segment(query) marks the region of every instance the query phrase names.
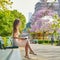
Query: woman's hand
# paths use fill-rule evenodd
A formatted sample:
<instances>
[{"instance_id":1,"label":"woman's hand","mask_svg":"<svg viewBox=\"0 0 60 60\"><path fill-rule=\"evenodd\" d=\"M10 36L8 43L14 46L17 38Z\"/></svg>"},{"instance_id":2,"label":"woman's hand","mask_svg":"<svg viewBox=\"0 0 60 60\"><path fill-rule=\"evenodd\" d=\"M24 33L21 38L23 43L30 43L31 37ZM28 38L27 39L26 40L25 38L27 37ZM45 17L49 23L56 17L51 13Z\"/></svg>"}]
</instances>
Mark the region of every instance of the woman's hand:
<instances>
[{"instance_id":1,"label":"woman's hand","mask_svg":"<svg viewBox=\"0 0 60 60\"><path fill-rule=\"evenodd\" d=\"M26 38L14 37L14 39L22 40L26 40L28 38Z\"/></svg>"},{"instance_id":2,"label":"woman's hand","mask_svg":"<svg viewBox=\"0 0 60 60\"><path fill-rule=\"evenodd\" d=\"M22 40L26 40L28 38L19 38Z\"/></svg>"}]
</instances>

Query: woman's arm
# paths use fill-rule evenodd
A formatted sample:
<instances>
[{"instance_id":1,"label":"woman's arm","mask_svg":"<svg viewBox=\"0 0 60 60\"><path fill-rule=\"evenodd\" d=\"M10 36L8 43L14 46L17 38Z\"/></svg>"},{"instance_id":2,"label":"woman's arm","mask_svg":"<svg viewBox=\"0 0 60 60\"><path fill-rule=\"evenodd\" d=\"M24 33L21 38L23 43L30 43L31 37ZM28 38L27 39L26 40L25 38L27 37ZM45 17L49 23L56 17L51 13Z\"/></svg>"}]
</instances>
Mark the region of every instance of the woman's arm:
<instances>
[{"instance_id":1,"label":"woman's arm","mask_svg":"<svg viewBox=\"0 0 60 60\"><path fill-rule=\"evenodd\" d=\"M25 40L28 38L23 38L17 37L13 37L14 39Z\"/></svg>"},{"instance_id":2,"label":"woman's arm","mask_svg":"<svg viewBox=\"0 0 60 60\"><path fill-rule=\"evenodd\" d=\"M16 37L19 35L16 33L14 33L13 38L15 39L22 40L26 40L26 38Z\"/></svg>"},{"instance_id":3,"label":"woman's arm","mask_svg":"<svg viewBox=\"0 0 60 60\"><path fill-rule=\"evenodd\" d=\"M15 39L19 39L19 37L12 37Z\"/></svg>"}]
</instances>

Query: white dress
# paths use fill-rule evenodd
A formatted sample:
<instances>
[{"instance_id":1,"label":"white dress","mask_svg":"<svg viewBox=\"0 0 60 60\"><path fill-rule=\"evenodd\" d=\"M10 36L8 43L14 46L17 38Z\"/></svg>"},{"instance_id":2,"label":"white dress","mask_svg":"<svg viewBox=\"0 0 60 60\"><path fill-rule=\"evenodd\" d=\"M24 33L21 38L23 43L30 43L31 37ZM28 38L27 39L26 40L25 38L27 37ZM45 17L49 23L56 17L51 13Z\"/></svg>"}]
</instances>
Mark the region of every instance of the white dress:
<instances>
[{"instance_id":1,"label":"white dress","mask_svg":"<svg viewBox=\"0 0 60 60\"><path fill-rule=\"evenodd\" d=\"M20 52L20 49L13 49L12 55L11 56L9 60L14 60L12 59L17 60L22 60ZM13 46L15 47L19 47L18 42L20 41L17 39L13 39ZM18 36L19 35L15 36L18 37ZM17 56L17 57L16 58L16 56Z\"/></svg>"},{"instance_id":2,"label":"white dress","mask_svg":"<svg viewBox=\"0 0 60 60\"><path fill-rule=\"evenodd\" d=\"M13 39L13 46L18 46L18 39L14 38ZM19 33L20 32L16 33L15 32L16 36L14 37L18 37Z\"/></svg>"},{"instance_id":3,"label":"white dress","mask_svg":"<svg viewBox=\"0 0 60 60\"><path fill-rule=\"evenodd\" d=\"M25 40L13 39L13 46L24 47L26 44L28 40L28 39ZM19 33L18 33L19 35L21 34ZM17 35L16 37L18 37Z\"/></svg>"}]
</instances>

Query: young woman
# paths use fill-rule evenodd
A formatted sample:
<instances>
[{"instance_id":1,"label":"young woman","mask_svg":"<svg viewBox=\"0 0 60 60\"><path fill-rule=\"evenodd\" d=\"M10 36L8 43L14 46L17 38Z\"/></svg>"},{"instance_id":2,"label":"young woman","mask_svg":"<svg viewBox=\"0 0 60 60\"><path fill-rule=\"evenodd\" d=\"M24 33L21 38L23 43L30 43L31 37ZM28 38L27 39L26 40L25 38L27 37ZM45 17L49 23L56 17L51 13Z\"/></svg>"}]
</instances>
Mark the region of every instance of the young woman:
<instances>
[{"instance_id":1,"label":"young woman","mask_svg":"<svg viewBox=\"0 0 60 60\"><path fill-rule=\"evenodd\" d=\"M19 35L20 35L19 31L20 23L21 23L19 19L16 19L13 24L13 46L18 46L19 48L19 43L18 45L19 41L20 40L24 41L22 42L26 41L25 48L25 57L28 58L29 58L28 51L29 48L30 52L30 53L36 55L31 48L29 44L28 40L27 40L24 38L20 38Z\"/></svg>"}]
</instances>

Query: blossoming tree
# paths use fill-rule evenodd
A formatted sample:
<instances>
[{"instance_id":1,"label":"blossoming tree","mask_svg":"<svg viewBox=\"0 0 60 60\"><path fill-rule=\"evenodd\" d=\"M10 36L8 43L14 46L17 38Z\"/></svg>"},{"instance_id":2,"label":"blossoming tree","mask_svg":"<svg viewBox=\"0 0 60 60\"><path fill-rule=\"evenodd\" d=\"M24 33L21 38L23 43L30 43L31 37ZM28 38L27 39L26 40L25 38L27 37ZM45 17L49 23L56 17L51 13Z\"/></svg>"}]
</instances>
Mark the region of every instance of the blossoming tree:
<instances>
[{"instance_id":1,"label":"blossoming tree","mask_svg":"<svg viewBox=\"0 0 60 60\"><path fill-rule=\"evenodd\" d=\"M43 34L43 41L44 39L44 33L46 33L48 31L52 31L51 24L52 26L52 21L50 20L51 17L52 19L55 14L55 12L49 8L42 8L42 9L36 12L32 17L31 23L31 27L30 32L42 32ZM49 18L49 19L47 18L48 16Z\"/></svg>"}]
</instances>

